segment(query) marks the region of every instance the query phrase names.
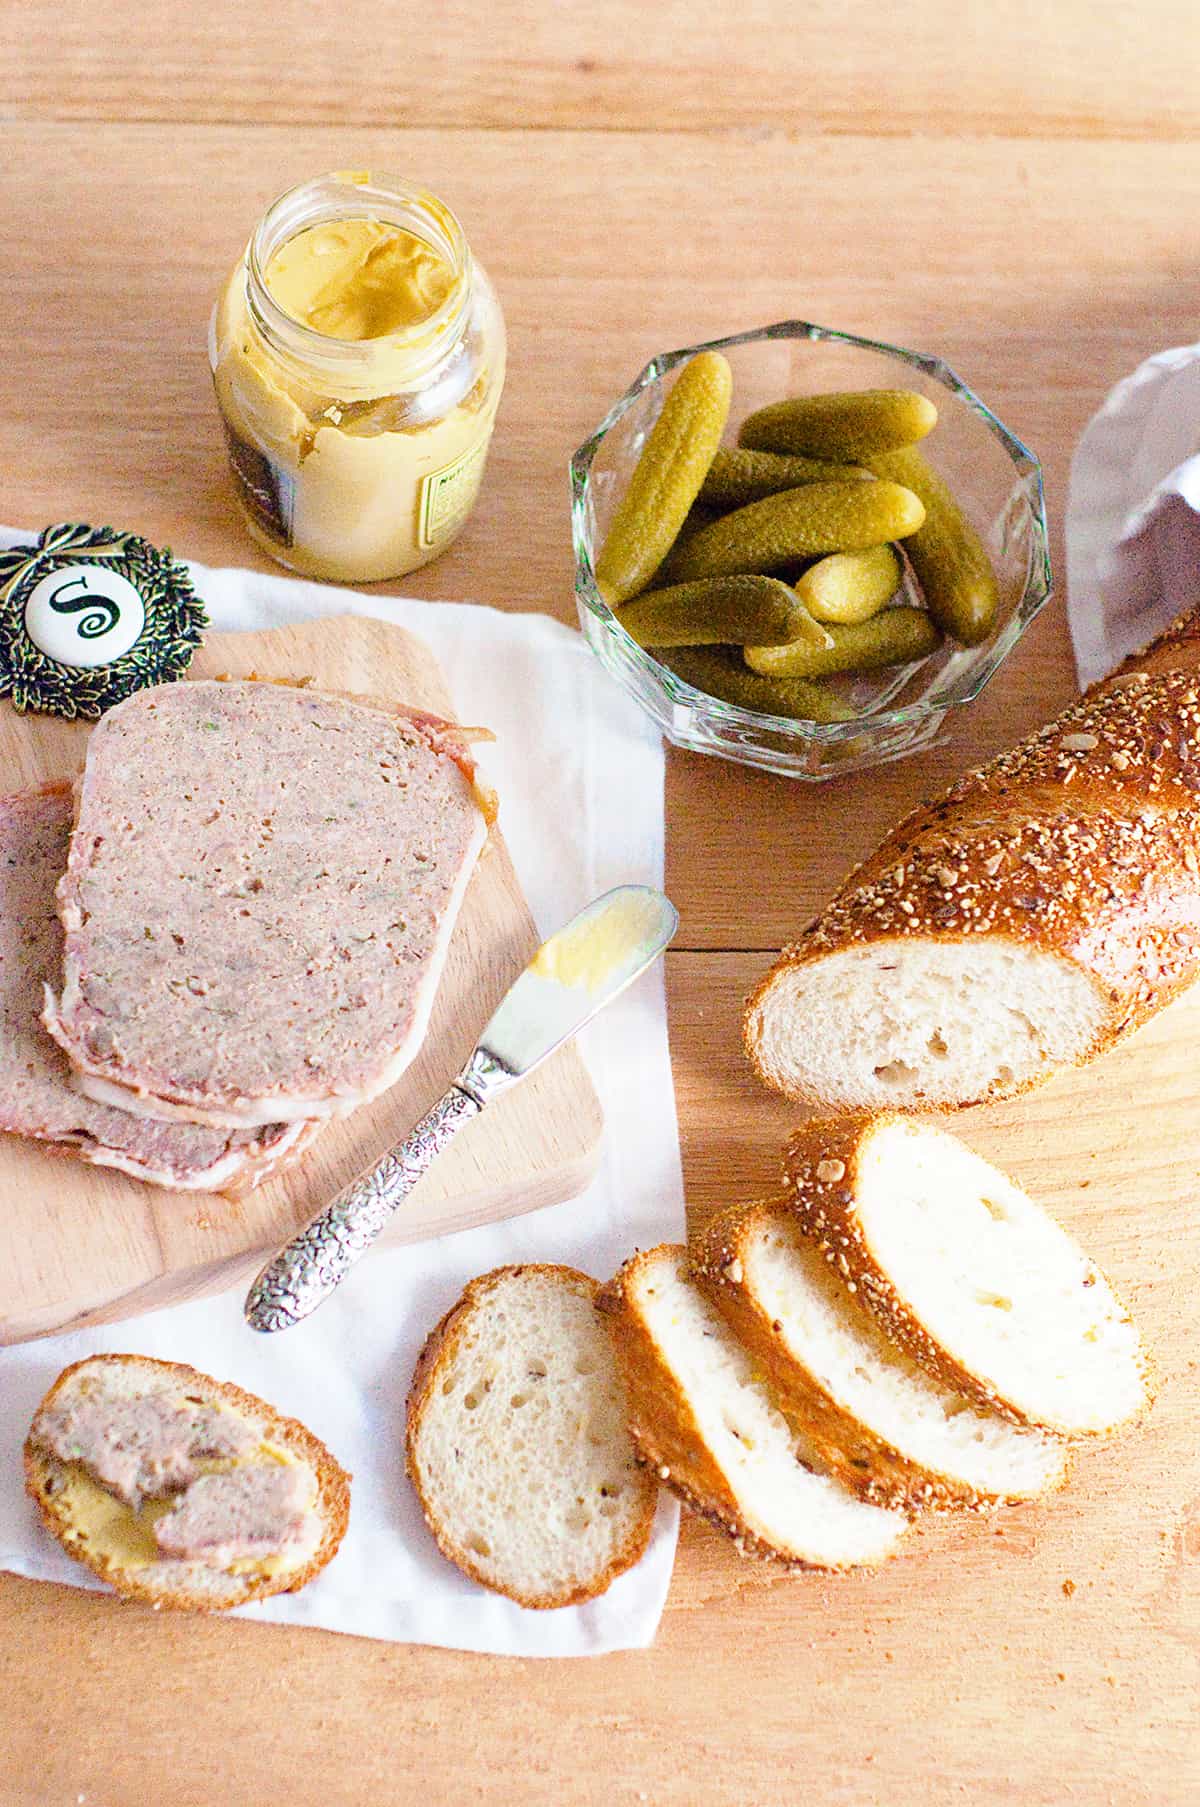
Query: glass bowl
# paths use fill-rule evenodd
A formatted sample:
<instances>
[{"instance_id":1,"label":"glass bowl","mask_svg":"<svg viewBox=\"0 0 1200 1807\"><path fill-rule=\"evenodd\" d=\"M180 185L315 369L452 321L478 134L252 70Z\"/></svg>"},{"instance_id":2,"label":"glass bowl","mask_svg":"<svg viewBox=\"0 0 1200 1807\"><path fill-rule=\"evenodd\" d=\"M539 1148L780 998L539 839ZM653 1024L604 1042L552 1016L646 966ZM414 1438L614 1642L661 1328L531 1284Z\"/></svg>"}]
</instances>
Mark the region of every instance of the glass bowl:
<instances>
[{"instance_id":1,"label":"glass bowl","mask_svg":"<svg viewBox=\"0 0 1200 1807\"><path fill-rule=\"evenodd\" d=\"M803 322L792 321L665 353L651 360L570 462L575 589L581 628L597 657L676 745L812 782L909 755L933 741L949 709L973 701L1014 647L1052 592L1041 466L1032 453L940 359ZM768 715L713 698L684 682L634 641L602 599L594 579L595 555L678 367L706 348L723 351L733 367L734 397L726 440L732 444L739 422L758 407L789 395L869 388L916 388L936 403L940 421L921 447L988 548L998 579L1001 600L995 630L983 646L968 649L949 642L920 662L860 676L826 680L859 712L855 721L821 724Z\"/></svg>"}]
</instances>

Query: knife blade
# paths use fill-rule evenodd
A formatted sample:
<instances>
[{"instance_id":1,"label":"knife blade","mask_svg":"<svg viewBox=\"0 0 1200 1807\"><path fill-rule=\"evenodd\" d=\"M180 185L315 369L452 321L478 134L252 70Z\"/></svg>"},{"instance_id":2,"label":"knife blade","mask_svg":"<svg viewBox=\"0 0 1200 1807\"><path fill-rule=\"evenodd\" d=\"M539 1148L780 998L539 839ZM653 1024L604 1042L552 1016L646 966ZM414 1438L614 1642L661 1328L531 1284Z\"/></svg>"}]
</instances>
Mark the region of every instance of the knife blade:
<instances>
[{"instance_id":1,"label":"knife blade","mask_svg":"<svg viewBox=\"0 0 1200 1807\"><path fill-rule=\"evenodd\" d=\"M290 1327L309 1315L332 1293L455 1134L499 1096L529 1074L644 972L668 946L678 928L678 912L665 896L649 886L620 886L596 900L541 946L503 998L458 1077L414 1129L371 1170L354 1180L264 1266L246 1295L245 1318L253 1330L271 1332Z\"/></svg>"}]
</instances>

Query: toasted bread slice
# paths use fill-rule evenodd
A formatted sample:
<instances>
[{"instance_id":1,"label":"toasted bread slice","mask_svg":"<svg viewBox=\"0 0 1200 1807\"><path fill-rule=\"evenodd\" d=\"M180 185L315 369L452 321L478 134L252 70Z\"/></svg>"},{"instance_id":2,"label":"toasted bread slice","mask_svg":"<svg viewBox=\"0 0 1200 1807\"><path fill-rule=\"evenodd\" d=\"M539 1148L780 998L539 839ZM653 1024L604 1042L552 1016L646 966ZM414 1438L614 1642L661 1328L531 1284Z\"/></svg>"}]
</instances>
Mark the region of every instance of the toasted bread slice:
<instances>
[{"instance_id":1,"label":"toasted bread slice","mask_svg":"<svg viewBox=\"0 0 1200 1807\"><path fill-rule=\"evenodd\" d=\"M26 1485L50 1531L70 1554L122 1594L164 1608L208 1612L224 1610L273 1594L298 1591L333 1558L345 1533L349 1512L349 1476L308 1428L235 1385L216 1380L187 1365L115 1353L88 1358L65 1368L38 1407L24 1449ZM169 1494L100 1483L95 1468L56 1452L66 1413L97 1404L119 1413L148 1398L165 1410L180 1405L204 1411L238 1433L225 1444L245 1444L241 1453L198 1463L201 1490L215 1478L280 1465L298 1470L301 1530L278 1553L215 1565L213 1561L166 1555L155 1540L155 1523L197 1500L179 1485ZM135 1434L107 1442L106 1452L136 1463L141 1440Z\"/></svg>"},{"instance_id":2,"label":"toasted bread slice","mask_svg":"<svg viewBox=\"0 0 1200 1807\"><path fill-rule=\"evenodd\" d=\"M934 1124L891 1115L810 1123L790 1141L785 1160L789 1201L799 1223L876 1319L931 1375L1008 1418L1066 1438L1104 1434L1137 1415L1153 1396L1150 1365L1136 1328L1106 1278L1051 1216L1003 1174Z\"/></svg>"},{"instance_id":3,"label":"toasted bread slice","mask_svg":"<svg viewBox=\"0 0 1200 1807\"><path fill-rule=\"evenodd\" d=\"M860 1500L822 1467L819 1449L782 1412L772 1389L732 1330L689 1276L687 1249L663 1244L628 1260L600 1296L628 1391L632 1433L645 1461L694 1509L732 1534L740 1551L775 1557L791 1567L836 1570L878 1563L891 1554L906 1526L903 1515Z\"/></svg>"},{"instance_id":4,"label":"toasted bread slice","mask_svg":"<svg viewBox=\"0 0 1200 1807\"><path fill-rule=\"evenodd\" d=\"M639 1467L626 1426L622 1388L607 1336L594 1310L598 1283L573 1268L541 1264L500 1268L474 1280L426 1340L412 1382L407 1411L407 1466L427 1523L444 1555L472 1578L530 1608L550 1608L579 1603L604 1592L616 1577L640 1559L649 1540L657 1496L655 1480Z\"/></svg>"},{"instance_id":5,"label":"toasted bread slice","mask_svg":"<svg viewBox=\"0 0 1200 1807\"><path fill-rule=\"evenodd\" d=\"M1068 1472L1067 1449L1061 1441L984 1411L962 1393L933 1378L892 1341L800 1229L786 1203L771 1201L724 1213L708 1226L691 1250L694 1276L775 1388L788 1415L799 1417L830 1470L860 1497L908 1511L936 1508L978 1509L1035 1497L1061 1486Z\"/></svg>"}]
</instances>

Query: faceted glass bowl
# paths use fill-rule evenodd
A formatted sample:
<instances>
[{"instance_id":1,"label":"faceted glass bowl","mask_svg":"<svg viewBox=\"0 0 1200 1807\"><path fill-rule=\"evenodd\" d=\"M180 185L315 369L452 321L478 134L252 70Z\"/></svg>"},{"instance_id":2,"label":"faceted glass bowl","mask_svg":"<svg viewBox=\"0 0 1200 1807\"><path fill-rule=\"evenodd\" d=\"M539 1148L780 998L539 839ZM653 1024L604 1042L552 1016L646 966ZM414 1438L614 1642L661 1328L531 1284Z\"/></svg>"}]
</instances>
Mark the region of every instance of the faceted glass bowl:
<instances>
[{"instance_id":1,"label":"faceted glass bowl","mask_svg":"<svg viewBox=\"0 0 1200 1807\"><path fill-rule=\"evenodd\" d=\"M812 782L909 755L933 741L949 709L973 701L1012 650L1052 592L1041 466L1032 453L941 360L797 320L665 353L653 359L570 461L576 594L581 628L598 658L676 745ZM854 722L820 724L764 714L710 697L683 681L633 640L600 596L593 576L596 553L678 367L706 348L723 351L732 365L734 401L725 442L733 444L740 420L764 404L790 395L870 388L915 388L935 402L940 420L921 448L986 544L999 581L1000 605L995 631L984 645L966 649L949 641L923 661L874 673L825 680L860 713Z\"/></svg>"}]
</instances>

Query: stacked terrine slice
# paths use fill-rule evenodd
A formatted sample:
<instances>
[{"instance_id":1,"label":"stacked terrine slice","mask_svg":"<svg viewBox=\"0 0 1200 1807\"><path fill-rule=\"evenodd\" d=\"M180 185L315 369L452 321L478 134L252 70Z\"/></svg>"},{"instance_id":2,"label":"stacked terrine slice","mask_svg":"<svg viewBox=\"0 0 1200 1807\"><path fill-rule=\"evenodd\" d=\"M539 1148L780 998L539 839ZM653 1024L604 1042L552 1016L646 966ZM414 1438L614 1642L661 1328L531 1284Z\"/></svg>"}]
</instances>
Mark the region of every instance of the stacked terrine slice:
<instances>
[{"instance_id":1,"label":"stacked terrine slice","mask_svg":"<svg viewBox=\"0 0 1200 1807\"><path fill-rule=\"evenodd\" d=\"M169 1186L245 1186L306 1145L322 1121L355 1108L396 1081L421 1045L459 906L487 834L489 813L464 739L445 721L373 702L272 683L195 681L141 691L104 716L93 732L74 804L63 786L0 801L3 1042L0 1053L11 1077L1 1128L73 1145L84 1155Z\"/></svg>"}]
</instances>

